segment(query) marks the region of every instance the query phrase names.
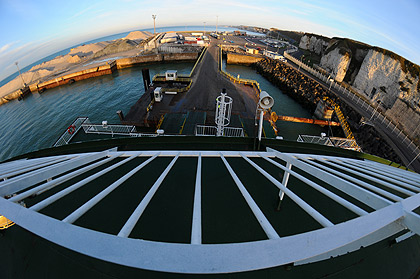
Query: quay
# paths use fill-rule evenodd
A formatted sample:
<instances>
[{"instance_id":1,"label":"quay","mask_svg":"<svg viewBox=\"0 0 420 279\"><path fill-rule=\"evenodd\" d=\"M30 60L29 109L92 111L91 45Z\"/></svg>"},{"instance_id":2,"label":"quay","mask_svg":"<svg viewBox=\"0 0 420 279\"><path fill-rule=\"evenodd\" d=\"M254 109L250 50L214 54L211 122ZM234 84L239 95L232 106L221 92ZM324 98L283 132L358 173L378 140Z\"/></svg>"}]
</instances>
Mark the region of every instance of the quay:
<instances>
[{"instance_id":1,"label":"quay","mask_svg":"<svg viewBox=\"0 0 420 279\"><path fill-rule=\"evenodd\" d=\"M142 127L154 127L162 129L166 132L180 134L193 134L196 125L214 125L216 99L224 89L233 100L231 122L230 126L238 128L244 128L248 136L253 136L254 132L254 125L255 113L259 95L259 89L246 82L241 82L222 71L221 66L221 52L217 43L214 39L198 60L190 75L192 82L191 87L187 92L176 94L166 94L161 102L154 102L151 92L155 88L152 87L134 104L122 122L124 124Z\"/></svg>"}]
</instances>

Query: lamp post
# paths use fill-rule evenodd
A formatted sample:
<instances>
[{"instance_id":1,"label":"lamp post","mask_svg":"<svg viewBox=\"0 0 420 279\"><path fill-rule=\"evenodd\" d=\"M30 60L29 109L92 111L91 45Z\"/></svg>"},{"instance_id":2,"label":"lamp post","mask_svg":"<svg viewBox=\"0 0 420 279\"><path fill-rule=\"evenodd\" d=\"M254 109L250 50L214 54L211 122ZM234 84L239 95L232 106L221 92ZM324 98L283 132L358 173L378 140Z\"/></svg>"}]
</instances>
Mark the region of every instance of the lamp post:
<instances>
[{"instance_id":1,"label":"lamp post","mask_svg":"<svg viewBox=\"0 0 420 279\"><path fill-rule=\"evenodd\" d=\"M18 62L15 62L16 67L17 66L19 73L19 74L21 78L23 83L23 87L26 87L26 84L24 80L20 70L18 66Z\"/></svg>"},{"instance_id":2,"label":"lamp post","mask_svg":"<svg viewBox=\"0 0 420 279\"><path fill-rule=\"evenodd\" d=\"M302 60L304 57L304 55L302 55L300 61L301 62L299 65L298 71L300 71L301 64L302 64Z\"/></svg>"},{"instance_id":3,"label":"lamp post","mask_svg":"<svg viewBox=\"0 0 420 279\"><path fill-rule=\"evenodd\" d=\"M157 16L158 15L152 15L152 16L154 23L154 35L156 33L155 26L155 20Z\"/></svg>"},{"instance_id":4,"label":"lamp post","mask_svg":"<svg viewBox=\"0 0 420 279\"><path fill-rule=\"evenodd\" d=\"M204 28L203 37L205 34L205 26L206 22L203 22L204 26Z\"/></svg>"},{"instance_id":5,"label":"lamp post","mask_svg":"<svg viewBox=\"0 0 420 279\"><path fill-rule=\"evenodd\" d=\"M218 34L218 16L216 16L216 34Z\"/></svg>"}]
</instances>

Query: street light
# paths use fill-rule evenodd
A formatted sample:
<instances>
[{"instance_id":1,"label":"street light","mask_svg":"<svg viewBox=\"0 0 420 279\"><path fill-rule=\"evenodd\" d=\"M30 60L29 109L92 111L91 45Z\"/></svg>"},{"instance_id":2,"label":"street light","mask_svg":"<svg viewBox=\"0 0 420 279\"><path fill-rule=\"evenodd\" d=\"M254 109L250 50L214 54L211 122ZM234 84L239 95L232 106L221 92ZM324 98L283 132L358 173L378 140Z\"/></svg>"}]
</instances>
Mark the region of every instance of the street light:
<instances>
[{"instance_id":1,"label":"street light","mask_svg":"<svg viewBox=\"0 0 420 279\"><path fill-rule=\"evenodd\" d=\"M154 35L156 33L155 30L155 20L157 16L158 15L152 15L152 16L154 23Z\"/></svg>"},{"instance_id":2,"label":"street light","mask_svg":"<svg viewBox=\"0 0 420 279\"><path fill-rule=\"evenodd\" d=\"M19 74L21 78L23 83L23 87L26 87L27 86L24 80L20 70L18 66L18 62L15 62L16 67L17 66L19 73Z\"/></svg>"},{"instance_id":3,"label":"street light","mask_svg":"<svg viewBox=\"0 0 420 279\"><path fill-rule=\"evenodd\" d=\"M205 26L206 22L203 22L204 26L204 28L203 37L205 34Z\"/></svg>"},{"instance_id":4,"label":"street light","mask_svg":"<svg viewBox=\"0 0 420 279\"><path fill-rule=\"evenodd\" d=\"M301 62L299 65L298 71L300 71L301 64L302 64L302 60L304 57L304 55L302 55L300 61Z\"/></svg>"},{"instance_id":5,"label":"street light","mask_svg":"<svg viewBox=\"0 0 420 279\"><path fill-rule=\"evenodd\" d=\"M216 16L216 34L218 34L218 16Z\"/></svg>"}]
</instances>

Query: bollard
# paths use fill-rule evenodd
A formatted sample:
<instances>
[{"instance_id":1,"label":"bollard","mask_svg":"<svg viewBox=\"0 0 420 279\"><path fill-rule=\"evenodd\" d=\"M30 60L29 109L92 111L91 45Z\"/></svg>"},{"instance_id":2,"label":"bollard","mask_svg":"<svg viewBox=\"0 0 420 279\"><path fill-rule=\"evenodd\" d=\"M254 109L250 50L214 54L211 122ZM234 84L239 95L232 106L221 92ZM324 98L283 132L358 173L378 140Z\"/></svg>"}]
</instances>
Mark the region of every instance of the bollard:
<instances>
[{"instance_id":1,"label":"bollard","mask_svg":"<svg viewBox=\"0 0 420 279\"><path fill-rule=\"evenodd\" d=\"M123 121L124 117L122 110L118 110L116 113L118 114L120 121Z\"/></svg>"},{"instance_id":2,"label":"bollard","mask_svg":"<svg viewBox=\"0 0 420 279\"><path fill-rule=\"evenodd\" d=\"M151 85L150 76L149 69L147 68L143 68L142 71L143 80L145 92L149 89L150 83Z\"/></svg>"}]
</instances>

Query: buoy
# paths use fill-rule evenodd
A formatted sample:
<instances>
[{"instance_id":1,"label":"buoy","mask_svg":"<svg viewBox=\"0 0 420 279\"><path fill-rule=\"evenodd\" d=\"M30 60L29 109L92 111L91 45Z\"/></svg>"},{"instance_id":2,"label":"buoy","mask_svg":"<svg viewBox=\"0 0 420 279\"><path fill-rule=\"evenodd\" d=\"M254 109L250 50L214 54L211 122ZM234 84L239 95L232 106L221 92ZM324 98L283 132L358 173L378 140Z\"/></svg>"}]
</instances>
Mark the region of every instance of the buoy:
<instances>
[{"instance_id":1,"label":"buoy","mask_svg":"<svg viewBox=\"0 0 420 279\"><path fill-rule=\"evenodd\" d=\"M71 135L75 132L76 128L75 125L70 125L67 130L69 131L67 132Z\"/></svg>"}]
</instances>

